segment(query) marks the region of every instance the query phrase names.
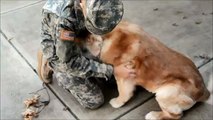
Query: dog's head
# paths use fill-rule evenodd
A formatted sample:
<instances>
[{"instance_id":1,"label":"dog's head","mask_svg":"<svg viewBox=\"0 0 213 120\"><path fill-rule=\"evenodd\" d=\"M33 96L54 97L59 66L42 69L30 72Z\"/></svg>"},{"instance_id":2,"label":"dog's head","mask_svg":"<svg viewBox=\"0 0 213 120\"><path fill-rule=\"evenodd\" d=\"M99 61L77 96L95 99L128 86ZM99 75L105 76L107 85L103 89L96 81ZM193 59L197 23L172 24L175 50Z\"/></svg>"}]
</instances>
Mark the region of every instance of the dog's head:
<instances>
[{"instance_id":1,"label":"dog's head","mask_svg":"<svg viewBox=\"0 0 213 120\"><path fill-rule=\"evenodd\" d=\"M90 52L92 52L90 53L96 57L100 54L102 45L103 44L103 40L101 36L92 34L91 34L87 37L85 45L86 47L89 51Z\"/></svg>"}]
</instances>

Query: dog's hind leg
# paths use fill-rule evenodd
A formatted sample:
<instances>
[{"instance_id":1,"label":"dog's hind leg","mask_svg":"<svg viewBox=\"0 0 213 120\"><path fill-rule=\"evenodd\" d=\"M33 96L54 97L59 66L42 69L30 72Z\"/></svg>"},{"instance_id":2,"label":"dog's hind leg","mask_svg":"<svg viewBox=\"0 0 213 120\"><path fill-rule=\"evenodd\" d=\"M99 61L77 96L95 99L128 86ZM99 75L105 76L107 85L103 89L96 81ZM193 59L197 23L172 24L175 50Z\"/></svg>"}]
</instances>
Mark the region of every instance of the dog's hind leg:
<instances>
[{"instance_id":1,"label":"dog's hind leg","mask_svg":"<svg viewBox=\"0 0 213 120\"><path fill-rule=\"evenodd\" d=\"M121 107L122 106L133 96L133 91L134 93L135 86L134 82L130 80L116 79L118 89L119 95L117 98L114 98L110 100L110 103L112 107L117 108Z\"/></svg>"},{"instance_id":2,"label":"dog's hind leg","mask_svg":"<svg viewBox=\"0 0 213 120\"><path fill-rule=\"evenodd\" d=\"M180 119L183 113L183 111L188 109L192 107L196 102L183 92L180 87L170 85L160 88L156 93L156 99L159 104L159 105L162 110L163 111L152 111L148 113L145 117L145 118L149 120L152 119Z\"/></svg>"}]
</instances>

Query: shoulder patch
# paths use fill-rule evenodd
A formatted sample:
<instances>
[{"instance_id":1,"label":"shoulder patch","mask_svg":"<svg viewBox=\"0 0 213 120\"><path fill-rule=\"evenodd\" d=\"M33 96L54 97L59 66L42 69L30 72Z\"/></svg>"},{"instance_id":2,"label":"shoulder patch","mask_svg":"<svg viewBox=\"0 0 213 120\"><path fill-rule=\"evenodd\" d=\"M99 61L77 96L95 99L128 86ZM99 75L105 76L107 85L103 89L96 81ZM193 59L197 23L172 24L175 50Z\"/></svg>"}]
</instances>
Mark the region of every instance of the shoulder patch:
<instances>
[{"instance_id":1,"label":"shoulder patch","mask_svg":"<svg viewBox=\"0 0 213 120\"><path fill-rule=\"evenodd\" d=\"M60 38L61 40L74 41L75 33L72 31L70 31L62 29L60 31Z\"/></svg>"}]
</instances>

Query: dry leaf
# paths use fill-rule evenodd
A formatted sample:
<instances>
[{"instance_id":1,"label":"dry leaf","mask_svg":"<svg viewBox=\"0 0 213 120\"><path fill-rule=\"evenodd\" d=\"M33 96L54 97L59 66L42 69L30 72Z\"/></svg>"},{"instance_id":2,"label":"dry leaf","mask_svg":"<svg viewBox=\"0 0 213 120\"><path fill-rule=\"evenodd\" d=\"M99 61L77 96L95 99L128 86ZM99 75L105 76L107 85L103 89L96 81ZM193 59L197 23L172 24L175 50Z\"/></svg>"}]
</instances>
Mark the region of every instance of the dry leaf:
<instances>
[{"instance_id":1,"label":"dry leaf","mask_svg":"<svg viewBox=\"0 0 213 120\"><path fill-rule=\"evenodd\" d=\"M37 117L38 115L35 108L29 107L31 108L27 108L22 114L24 118L24 120L31 120L34 118L32 117Z\"/></svg>"},{"instance_id":2,"label":"dry leaf","mask_svg":"<svg viewBox=\"0 0 213 120\"><path fill-rule=\"evenodd\" d=\"M182 20L183 19L187 19L187 16L183 16Z\"/></svg>"},{"instance_id":3,"label":"dry leaf","mask_svg":"<svg viewBox=\"0 0 213 120\"><path fill-rule=\"evenodd\" d=\"M154 9L152 10L154 11L158 11L160 9L156 8Z\"/></svg>"},{"instance_id":4,"label":"dry leaf","mask_svg":"<svg viewBox=\"0 0 213 120\"><path fill-rule=\"evenodd\" d=\"M201 24L203 22L199 21L196 21L195 24Z\"/></svg>"},{"instance_id":5,"label":"dry leaf","mask_svg":"<svg viewBox=\"0 0 213 120\"><path fill-rule=\"evenodd\" d=\"M33 120L33 116L27 116L29 117L25 117L24 120Z\"/></svg>"},{"instance_id":6,"label":"dry leaf","mask_svg":"<svg viewBox=\"0 0 213 120\"><path fill-rule=\"evenodd\" d=\"M27 109L30 105L38 103L39 97L41 96L37 95L34 95L33 98L26 99L24 102L24 104L26 105Z\"/></svg>"},{"instance_id":7,"label":"dry leaf","mask_svg":"<svg viewBox=\"0 0 213 120\"><path fill-rule=\"evenodd\" d=\"M180 26L176 23L171 24L174 26Z\"/></svg>"}]
</instances>

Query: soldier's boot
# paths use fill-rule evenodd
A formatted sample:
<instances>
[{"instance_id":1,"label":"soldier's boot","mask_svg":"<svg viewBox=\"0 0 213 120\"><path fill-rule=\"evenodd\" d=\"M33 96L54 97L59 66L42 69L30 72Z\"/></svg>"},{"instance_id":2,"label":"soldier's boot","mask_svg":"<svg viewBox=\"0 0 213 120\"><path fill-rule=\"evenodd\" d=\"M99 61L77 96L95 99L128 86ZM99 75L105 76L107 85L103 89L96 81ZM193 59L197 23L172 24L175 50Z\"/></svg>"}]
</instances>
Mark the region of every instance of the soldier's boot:
<instances>
[{"instance_id":1,"label":"soldier's boot","mask_svg":"<svg viewBox=\"0 0 213 120\"><path fill-rule=\"evenodd\" d=\"M38 61L38 65L37 69L38 75L43 82L46 83L50 83L52 80L53 71L49 65L48 61L43 57L43 54L41 50L39 50L37 54Z\"/></svg>"}]
</instances>

